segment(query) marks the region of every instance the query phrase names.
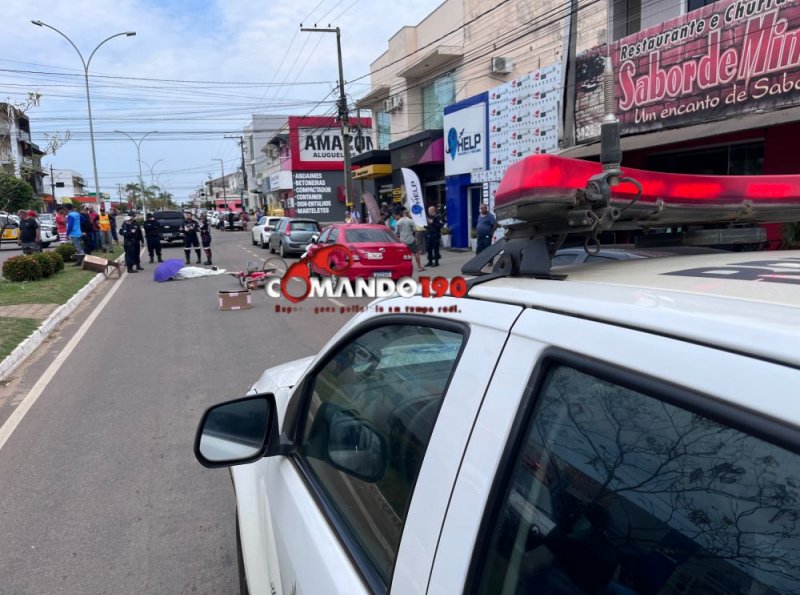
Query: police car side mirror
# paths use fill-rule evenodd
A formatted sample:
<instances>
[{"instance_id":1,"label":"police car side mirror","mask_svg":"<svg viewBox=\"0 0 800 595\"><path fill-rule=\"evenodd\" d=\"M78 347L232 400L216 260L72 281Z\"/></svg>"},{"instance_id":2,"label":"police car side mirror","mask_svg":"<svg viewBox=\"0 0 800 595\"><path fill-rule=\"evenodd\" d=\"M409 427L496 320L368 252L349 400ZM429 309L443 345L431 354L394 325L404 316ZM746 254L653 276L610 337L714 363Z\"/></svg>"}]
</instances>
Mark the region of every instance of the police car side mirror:
<instances>
[{"instance_id":1,"label":"police car side mirror","mask_svg":"<svg viewBox=\"0 0 800 595\"><path fill-rule=\"evenodd\" d=\"M250 463L276 451L279 443L275 397L270 393L249 396L213 406L204 413L197 430L194 447L195 456L202 465L212 468Z\"/></svg>"},{"instance_id":2,"label":"police car side mirror","mask_svg":"<svg viewBox=\"0 0 800 595\"><path fill-rule=\"evenodd\" d=\"M305 449L306 456L324 460L334 468L358 479L368 482L376 482L383 478L387 466L388 452L385 438L368 422L358 417L352 412L327 401L320 406L315 416Z\"/></svg>"}]
</instances>

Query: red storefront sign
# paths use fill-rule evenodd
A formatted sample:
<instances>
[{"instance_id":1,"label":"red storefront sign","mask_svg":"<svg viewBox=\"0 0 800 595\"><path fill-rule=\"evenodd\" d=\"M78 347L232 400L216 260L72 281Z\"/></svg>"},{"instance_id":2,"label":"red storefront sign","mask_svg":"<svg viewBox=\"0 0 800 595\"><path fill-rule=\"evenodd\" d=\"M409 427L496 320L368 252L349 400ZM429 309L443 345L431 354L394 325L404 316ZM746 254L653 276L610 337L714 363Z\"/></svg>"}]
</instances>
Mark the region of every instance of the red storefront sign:
<instances>
[{"instance_id":1,"label":"red storefront sign","mask_svg":"<svg viewBox=\"0 0 800 595\"><path fill-rule=\"evenodd\" d=\"M624 135L721 119L759 110L767 111L800 104L800 5L791 0L721 0L710 5L620 40L611 46L615 74L616 110ZM597 88L579 81L577 96L580 110L582 95L597 94ZM578 115L580 141L596 135L590 126L581 134L580 123L590 121L585 115ZM592 100L582 104L591 111L594 121L599 106ZM597 69L589 67L593 75L597 79Z\"/></svg>"}]
</instances>

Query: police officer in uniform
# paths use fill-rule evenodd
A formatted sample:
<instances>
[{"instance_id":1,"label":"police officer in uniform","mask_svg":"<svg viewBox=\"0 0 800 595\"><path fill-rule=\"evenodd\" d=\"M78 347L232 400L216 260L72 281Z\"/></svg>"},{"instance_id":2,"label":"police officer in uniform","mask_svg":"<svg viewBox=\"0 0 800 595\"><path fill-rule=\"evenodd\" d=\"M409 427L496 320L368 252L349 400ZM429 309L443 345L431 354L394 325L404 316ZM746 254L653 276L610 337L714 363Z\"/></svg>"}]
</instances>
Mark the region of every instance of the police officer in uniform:
<instances>
[{"instance_id":1,"label":"police officer in uniform","mask_svg":"<svg viewBox=\"0 0 800 595\"><path fill-rule=\"evenodd\" d=\"M201 255L200 244L198 235L200 230L198 222L194 220L191 213L186 213L184 221L180 228L183 235L185 258L185 263L190 265L190 258L191 248L194 246L197 259L197 264L202 264Z\"/></svg>"},{"instance_id":2,"label":"police officer in uniform","mask_svg":"<svg viewBox=\"0 0 800 595\"><path fill-rule=\"evenodd\" d=\"M140 257L141 245L144 241L142 230L138 223L132 215L127 215L118 233L124 238L125 263L129 274L143 270L140 263Z\"/></svg>"},{"instance_id":3,"label":"police officer in uniform","mask_svg":"<svg viewBox=\"0 0 800 595\"><path fill-rule=\"evenodd\" d=\"M212 265L211 239L210 224L205 213L201 215L200 228L200 235L201 241L206 257L206 261L204 264L208 266Z\"/></svg>"},{"instance_id":4,"label":"police officer in uniform","mask_svg":"<svg viewBox=\"0 0 800 595\"><path fill-rule=\"evenodd\" d=\"M157 255L158 262L163 262L162 257L162 252L160 240L161 228L159 223L155 218L153 213L148 213L145 221L143 225L147 248L149 256L149 262L154 263L154 254Z\"/></svg>"}]
</instances>

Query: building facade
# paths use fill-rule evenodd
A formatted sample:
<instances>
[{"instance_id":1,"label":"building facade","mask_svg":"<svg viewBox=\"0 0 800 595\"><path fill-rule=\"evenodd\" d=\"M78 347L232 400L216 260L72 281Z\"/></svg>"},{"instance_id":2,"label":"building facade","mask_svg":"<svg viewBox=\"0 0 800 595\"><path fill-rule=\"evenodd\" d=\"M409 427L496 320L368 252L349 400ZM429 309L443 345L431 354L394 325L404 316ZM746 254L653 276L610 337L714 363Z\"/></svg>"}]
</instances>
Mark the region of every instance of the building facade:
<instances>
[{"instance_id":1,"label":"building facade","mask_svg":"<svg viewBox=\"0 0 800 595\"><path fill-rule=\"evenodd\" d=\"M48 175L48 180L51 192L54 197L57 204L61 204L68 202L63 199L71 199L80 196L86 196L84 177L78 172L68 169L51 169Z\"/></svg>"},{"instance_id":2,"label":"building facade","mask_svg":"<svg viewBox=\"0 0 800 595\"><path fill-rule=\"evenodd\" d=\"M267 211L283 210L287 216L309 217L324 223L343 221L346 209L353 207L357 202L347 203L344 170L344 142L340 122L334 117L312 117L290 116L287 120L287 128L280 131L270 140L267 153L275 170L270 174L266 205ZM351 118L351 127L355 133L349 135L349 148L353 161L373 150L372 120L368 118ZM374 192L373 184L354 183L352 200L365 191Z\"/></svg>"},{"instance_id":3,"label":"building facade","mask_svg":"<svg viewBox=\"0 0 800 595\"><path fill-rule=\"evenodd\" d=\"M271 173L269 155L263 151L270 140L282 130L286 130L288 115L275 115L253 114L250 123L244 127L242 136L245 174L240 182L242 188L244 203L249 211L264 207L262 194Z\"/></svg>"},{"instance_id":4,"label":"building facade","mask_svg":"<svg viewBox=\"0 0 800 595\"><path fill-rule=\"evenodd\" d=\"M493 192L509 164L531 153L556 151L563 136L565 70L562 66L572 48L588 49L605 42L607 12L605 2L575 2L556 0L531 3L520 0L446 0L418 25L401 29L389 41L387 51L371 63L371 91L357 103L357 107L371 110L375 124L375 147L387 150L395 201L403 198L402 167L416 171L423 186L426 204L436 206L445 216L454 247L467 247L481 201L492 205ZM364 166L382 165L376 159Z\"/></svg>"},{"instance_id":5,"label":"building facade","mask_svg":"<svg viewBox=\"0 0 800 595\"><path fill-rule=\"evenodd\" d=\"M43 178L45 174L42 170L41 159L44 153L31 139L30 120L24 112L7 103L0 103L0 167L31 184L37 196L42 196L44 192Z\"/></svg>"}]
</instances>

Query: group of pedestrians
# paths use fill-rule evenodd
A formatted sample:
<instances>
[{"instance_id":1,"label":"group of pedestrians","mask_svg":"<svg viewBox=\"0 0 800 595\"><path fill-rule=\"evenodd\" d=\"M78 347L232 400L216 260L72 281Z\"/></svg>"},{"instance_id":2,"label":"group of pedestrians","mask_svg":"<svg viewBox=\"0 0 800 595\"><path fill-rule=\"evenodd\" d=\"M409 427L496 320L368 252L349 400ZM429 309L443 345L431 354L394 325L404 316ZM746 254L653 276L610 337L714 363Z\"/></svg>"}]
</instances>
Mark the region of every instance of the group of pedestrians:
<instances>
[{"instance_id":1,"label":"group of pedestrians","mask_svg":"<svg viewBox=\"0 0 800 595\"><path fill-rule=\"evenodd\" d=\"M163 262L161 240L161 226L152 212L147 215L142 227L132 215L127 215L118 233L124 238L125 258L126 269L130 274L143 270L140 260L142 245L146 244L150 264L154 262L154 258L159 262ZM179 229L182 234L185 258L185 264L191 264L191 253L193 248L196 255L196 264L212 265L211 236L211 226L205 214L201 215L200 221L194 220L192 213L186 213L185 218ZM201 254L201 245L207 259L203 263Z\"/></svg>"},{"instance_id":2,"label":"group of pedestrians","mask_svg":"<svg viewBox=\"0 0 800 595\"><path fill-rule=\"evenodd\" d=\"M101 205L99 213L86 204L81 210L77 210L71 203L57 209L55 217L56 232L61 243L71 242L75 248L78 255L84 255L91 254L96 251L112 252L112 243L119 246L119 241L117 225L117 211L112 208L107 213L105 207Z\"/></svg>"}]
</instances>

